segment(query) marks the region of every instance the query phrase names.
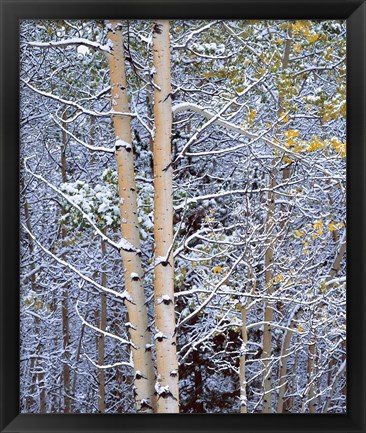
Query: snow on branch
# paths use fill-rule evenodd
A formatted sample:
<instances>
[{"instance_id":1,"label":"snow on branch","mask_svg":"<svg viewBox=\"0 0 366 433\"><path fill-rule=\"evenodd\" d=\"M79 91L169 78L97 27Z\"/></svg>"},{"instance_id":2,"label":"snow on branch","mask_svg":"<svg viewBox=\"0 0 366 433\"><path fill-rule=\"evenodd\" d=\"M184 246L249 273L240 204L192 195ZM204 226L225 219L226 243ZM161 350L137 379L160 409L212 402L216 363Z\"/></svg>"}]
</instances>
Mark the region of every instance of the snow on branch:
<instances>
[{"instance_id":1,"label":"snow on branch","mask_svg":"<svg viewBox=\"0 0 366 433\"><path fill-rule=\"evenodd\" d=\"M123 116L136 117L136 114L128 112L117 112L112 109L106 112L102 112L90 110L75 102L74 101L66 100L52 93L40 90L33 86L27 81L23 79L20 80L29 88L35 92L40 95L57 101L61 104L71 106L78 110L82 113L88 115L96 117L110 117L111 115L116 116Z\"/></svg>"},{"instance_id":2,"label":"snow on branch","mask_svg":"<svg viewBox=\"0 0 366 433\"><path fill-rule=\"evenodd\" d=\"M107 336L116 340L124 344L134 347L132 348L136 348L136 346L129 340L127 340L114 334L112 334L97 327L91 324L83 317L79 311L78 306L79 303L86 303L79 300L77 300L75 306L75 308L76 312L82 323L82 324L95 331L102 334L102 335ZM130 365L129 362L128 365Z\"/></svg>"},{"instance_id":3,"label":"snow on branch","mask_svg":"<svg viewBox=\"0 0 366 433\"><path fill-rule=\"evenodd\" d=\"M243 147L247 147L256 142L261 140L262 141L273 149L280 151L297 161L302 162L305 166L309 166L308 162L300 155L286 148L285 145L280 145L265 137L265 135L268 131L259 135L251 133L245 130L239 125L237 125L221 117L221 114L226 107L218 113L214 113L197 104L186 102L176 104L172 107L173 115L188 111L197 113L209 120L200 130L196 132L186 144L180 153L176 157L177 160L183 157L191 144L197 139L198 133L214 122L228 130L236 133L252 140L251 142L234 146L230 148L215 151L201 152L197 156L205 154L217 154L231 152L239 149ZM333 176L330 172L318 164L314 164L315 167L328 176ZM196 154L190 154L191 156Z\"/></svg>"},{"instance_id":4,"label":"snow on branch","mask_svg":"<svg viewBox=\"0 0 366 433\"><path fill-rule=\"evenodd\" d=\"M114 363L112 364L104 364L102 365L95 363L85 352L84 355L93 365L94 366L99 369L106 369L113 368L117 367L122 366L133 368L134 367L132 363L128 362L122 362L124 361ZM100 332L100 331L101 330L97 331Z\"/></svg>"},{"instance_id":5,"label":"snow on branch","mask_svg":"<svg viewBox=\"0 0 366 433\"><path fill-rule=\"evenodd\" d=\"M100 237L111 246L119 251L124 250L129 252L133 252L140 253L140 250L135 248L132 244L125 239L122 239L117 243L113 241L100 230L93 221L88 214L84 212L82 208L77 204L69 197L56 187L40 175L35 174L28 168L27 163L28 157L24 161L24 165L27 172L28 172L34 177L40 180L62 197L76 209L80 212L80 213L89 223Z\"/></svg>"},{"instance_id":6,"label":"snow on branch","mask_svg":"<svg viewBox=\"0 0 366 433\"><path fill-rule=\"evenodd\" d=\"M240 254L235 262L231 268L223 278L216 284L211 293L194 311L184 318L181 322L177 324L177 327L179 327L190 320L198 314L207 305L208 305L217 294L218 289L228 280L238 265L243 259L246 253L244 249L244 253Z\"/></svg>"},{"instance_id":7,"label":"snow on branch","mask_svg":"<svg viewBox=\"0 0 366 433\"><path fill-rule=\"evenodd\" d=\"M232 99L227 103L224 106L218 113L209 113L209 115L204 115L205 111L201 114L206 117L207 121L202 127L195 132L185 145L179 154L177 155L176 160L181 159L184 155L189 146L195 142L200 134L212 124L222 119L222 115L233 105L237 103L239 99L260 83L264 81L268 76L268 74L264 74L263 76L245 88L242 92L238 93L236 97ZM173 106L173 114L177 111Z\"/></svg>"},{"instance_id":8,"label":"snow on branch","mask_svg":"<svg viewBox=\"0 0 366 433\"><path fill-rule=\"evenodd\" d=\"M28 45L33 47L40 48L44 48L61 47L77 45L83 45L90 48L98 50L105 53L112 54L113 46L109 40L108 40L107 44L102 45L102 44L83 38L71 38L69 39L65 39L60 41L38 42L28 42Z\"/></svg>"},{"instance_id":9,"label":"snow on branch","mask_svg":"<svg viewBox=\"0 0 366 433\"><path fill-rule=\"evenodd\" d=\"M101 285L89 277L85 275L80 271L70 264L57 256L41 244L36 238L28 229L24 224L21 224L22 227L39 247L48 255L52 257L52 258L63 266L66 267L75 273L85 281L91 284L95 287L101 291L105 293L111 294L117 298L124 301L126 300L133 303L133 301L129 294L126 291L122 292L118 292L114 290Z\"/></svg>"},{"instance_id":10,"label":"snow on branch","mask_svg":"<svg viewBox=\"0 0 366 433\"><path fill-rule=\"evenodd\" d=\"M99 146L94 146L87 143L81 140L65 128L57 121L53 115L50 115L51 119L65 132L77 142L88 149L92 151L95 151L114 154L114 148L110 148Z\"/></svg>"}]
</instances>

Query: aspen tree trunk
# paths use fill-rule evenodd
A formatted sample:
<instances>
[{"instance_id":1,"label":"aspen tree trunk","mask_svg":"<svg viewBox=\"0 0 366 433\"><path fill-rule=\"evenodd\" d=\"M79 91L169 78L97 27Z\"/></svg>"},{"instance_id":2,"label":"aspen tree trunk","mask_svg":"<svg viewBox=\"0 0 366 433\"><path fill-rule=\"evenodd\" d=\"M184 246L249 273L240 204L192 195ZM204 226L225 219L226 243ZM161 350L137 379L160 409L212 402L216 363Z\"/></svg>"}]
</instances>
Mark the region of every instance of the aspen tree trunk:
<instances>
[{"instance_id":1,"label":"aspen tree trunk","mask_svg":"<svg viewBox=\"0 0 366 433\"><path fill-rule=\"evenodd\" d=\"M276 413L283 413L283 401L285 393L287 386L286 387L287 361L288 360L287 353L292 335L292 331L286 331L283 341L281 355L280 368L279 377L280 375L279 386L279 392Z\"/></svg>"},{"instance_id":2,"label":"aspen tree trunk","mask_svg":"<svg viewBox=\"0 0 366 433\"><path fill-rule=\"evenodd\" d=\"M62 324L63 346L64 355L66 359L63 363L63 382L64 388L63 392L64 398L64 413L71 413L70 384L70 368L67 362L69 359L69 345L70 341L69 322L68 298L69 286L67 281L63 286L61 307L62 309ZM67 145L67 134L66 129L67 125L66 122L62 122L63 124L62 134L61 159L61 168L62 182L67 183L66 149ZM62 248L65 246L65 241L67 234L66 226L62 224L61 229ZM66 109L63 114L63 119L66 120ZM61 258L64 259L65 254L61 254ZM62 212L63 216L65 212L63 208Z\"/></svg>"},{"instance_id":3,"label":"aspen tree trunk","mask_svg":"<svg viewBox=\"0 0 366 433\"><path fill-rule=\"evenodd\" d=\"M240 413L247 413L247 394L246 389L247 385L246 376L246 351L248 339L247 332L247 310L250 298L243 304L241 304L241 313L242 325L241 329L242 345L242 352L240 356L239 363L240 390L240 399L241 403L240 408ZM249 272L248 279L249 277L248 286L248 293L250 284L249 282L251 277L254 277L253 281L253 285L251 293L253 294L256 289L256 280L252 268L251 268Z\"/></svg>"},{"instance_id":4,"label":"aspen tree trunk","mask_svg":"<svg viewBox=\"0 0 366 433\"><path fill-rule=\"evenodd\" d=\"M32 374L32 382L29 395L26 400L26 409L29 411L34 403L34 396L36 389L36 384L38 381L39 393L39 403L40 413L46 413L46 395L44 379L44 374L42 364L36 357L32 357L30 361L30 371ZM41 356L42 347L40 340L40 330L39 332L40 319L36 316L34 319L35 333L38 343L36 349L36 354ZM25 221L29 232L32 233L32 229L30 219L29 208L27 199L24 196L24 207ZM34 253L34 245L32 237L28 234L29 255L31 259L30 266L32 272L35 268L33 257ZM30 278L31 282L32 291L36 293L38 290L36 279L36 274L34 271ZM24 188L23 182L21 180L21 187ZM34 369L36 369L36 373L33 374Z\"/></svg>"},{"instance_id":5,"label":"aspen tree trunk","mask_svg":"<svg viewBox=\"0 0 366 433\"><path fill-rule=\"evenodd\" d=\"M314 369L315 355L316 343L315 341L309 345L308 358L308 379L310 383L313 379L315 367ZM309 387L308 393L309 405L309 413L316 413L316 401L314 397L314 382L312 382Z\"/></svg>"},{"instance_id":6,"label":"aspen tree trunk","mask_svg":"<svg viewBox=\"0 0 366 433\"><path fill-rule=\"evenodd\" d=\"M322 413L327 413L331 402L331 399L335 391L338 382L342 376L342 375L346 373L346 359L344 359L338 371L334 377L333 376L333 380L332 384L328 383L328 386L332 385L330 391L323 408Z\"/></svg>"},{"instance_id":7,"label":"aspen tree trunk","mask_svg":"<svg viewBox=\"0 0 366 433\"><path fill-rule=\"evenodd\" d=\"M271 324L273 320L273 309L271 303L267 302L265 303L264 320L265 321L263 335L263 350L262 354L263 372L263 388L264 392L263 399L263 406L262 413L272 413L272 369L271 365L272 345L272 329ZM265 280L267 292L270 297L273 293L273 282L272 267L273 251L271 235L274 223L273 219L274 207L274 194L273 189L275 185L275 174L271 173L272 178L271 179L267 200L268 211L267 215L266 230L268 242L268 246L265 256Z\"/></svg>"},{"instance_id":8,"label":"aspen tree trunk","mask_svg":"<svg viewBox=\"0 0 366 433\"><path fill-rule=\"evenodd\" d=\"M81 355L82 341L84 336L85 330L85 324L82 324L80 334L77 350L75 359L76 363L76 367L78 363L79 363ZM74 370L73 380L72 391L72 395L75 396L77 380L77 369ZM87 319L87 316L84 318ZM87 301L88 303L88 299L87 297Z\"/></svg>"},{"instance_id":9,"label":"aspen tree trunk","mask_svg":"<svg viewBox=\"0 0 366 433\"><path fill-rule=\"evenodd\" d=\"M282 60L282 71L285 71L287 68L289 63L292 40L291 38L292 34L291 27L288 32L288 37L285 42L284 52ZM285 214L287 205L282 202L280 209L281 213L280 218L280 225L281 229L284 227L286 220ZM283 183L290 177L291 165L289 164L283 171L283 175L282 179ZM278 103L278 118L283 111L282 102L282 98L283 97L279 96Z\"/></svg>"},{"instance_id":10,"label":"aspen tree trunk","mask_svg":"<svg viewBox=\"0 0 366 433\"><path fill-rule=\"evenodd\" d=\"M106 409L105 400L105 384L104 369L99 367L97 376L98 384L98 409L99 413L104 413ZM106 331L106 294L102 292L101 297L100 326L99 326L102 331ZM105 338L104 334L101 334L98 339L98 365L104 365L105 349ZM106 287L107 282L107 278L106 274L105 265L102 265L101 286ZM106 253L106 245L104 240L101 240L102 261Z\"/></svg>"},{"instance_id":11,"label":"aspen tree trunk","mask_svg":"<svg viewBox=\"0 0 366 433\"><path fill-rule=\"evenodd\" d=\"M153 129L153 120L149 120L153 118L153 113L154 97L152 89L146 89L147 91L147 96L146 101L148 117L149 118L148 122L148 126L152 131ZM154 149L153 144L154 146L154 141L153 134L151 134L149 138L149 149L152 155ZM153 160L152 156L150 159L151 163L150 166L153 173L154 167Z\"/></svg>"},{"instance_id":12,"label":"aspen tree trunk","mask_svg":"<svg viewBox=\"0 0 366 433\"><path fill-rule=\"evenodd\" d=\"M288 386L286 378L287 373L287 364L288 358L287 354L290 344L293 333L292 330L286 330L283 339L281 351L280 365L279 376L279 392L277 404L276 413L281 413L285 412L284 407L284 397L286 390ZM291 318L288 327L291 329L295 329L295 321L298 315L301 310L299 308L294 314Z\"/></svg>"},{"instance_id":13,"label":"aspen tree trunk","mask_svg":"<svg viewBox=\"0 0 366 433\"><path fill-rule=\"evenodd\" d=\"M156 21L153 25L153 59L155 70L153 78L155 83L154 92L154 109L155 127L154 154L154 184L155 188L154 205L155 267L155 282L154 287L155 295L156 359L158 378L156 389L158 395L157 406L157 413L174 413L179 412L178 366L176 350L174 291L173 234L173 207L172 184L171 149L171 134L172 120L171 97L170 62L169 21Z\"/></svg>"},{"instance_id":14,"label":"aspen tree trunk","mask_svg":"<svg viewBox=\"0 0 366 433\"><path fill-rule=\"evenodd\" d=\"M284 401L283 406L282 413L294 412L294 395L295 383L296 371L296 367L298 363L299 352L297 351L295 354L294 361L293 365L294 365L292 372L288 367L287 371L287 375L291 375L289 374L292 373L292 376L290 388L291 394L289 398L288 399ZM294 339L297 339L297 336L295 335Z\"/></svg>"},{"instance_id":15,"label":"aspen tree trunk","mask_svg":"<svg viewBox=\"0 0 366 433\"><path fill-rule=\"evenodd\" d=\"M152 412L155 406L154 385L154 370L151 351L151 335L149 329L148 317L143 285L143 273L141 261L139 226L137 214L137 196L135 179L130 117L125 115L112 115L113 124L116 138L116 157L118 176L118 186L120 201L121 229L122 237L131 243L138 252L131 252L121 249L121 256L123 261L125 282L125 288L133 302L126 302L130 324L129 332L133 347L131 348L133 357L135 376L134 384L135 388L135 399L137 412ZM123 41L122 29L118 21L113 20L109 22L112 28L108 32L108 36L113 45L113 53L107 55L110 71L112 99L112 108L117 112L129 112Z\"/></svg>"},{"instance_id":16,"label":"aspen tree trunk","mask_svg":"<svg viewBox=\"0 0 366 433\"><path fill-rule=\"evenodd\" d=\"M240 370L240 399L241 403L240 408L240 413L247 413L247 397L246 388L247 384L246 379L246 348L248 339L246 326L247 320L247 310L246 312L247 303L241 306L242 330L242 342L243 340L242 352L240 358L240 362L239 366Z\"/></svg>"}]
</instances>

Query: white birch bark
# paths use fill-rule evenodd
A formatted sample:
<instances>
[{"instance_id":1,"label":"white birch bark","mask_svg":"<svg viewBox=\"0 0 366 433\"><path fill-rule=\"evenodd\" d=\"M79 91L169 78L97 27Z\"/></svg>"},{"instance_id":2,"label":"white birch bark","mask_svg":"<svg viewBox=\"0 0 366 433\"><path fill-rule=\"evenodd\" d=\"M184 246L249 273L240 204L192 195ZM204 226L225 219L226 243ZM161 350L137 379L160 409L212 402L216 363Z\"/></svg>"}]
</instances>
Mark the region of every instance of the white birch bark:
<instances>
[{"instance_id":1,"label":"white birch bark","mask_svg":"<svg viewBox=\"0 0 366 433\"><path fill-rule=\"evenodd\" d=\"M171 149L171 135L172 119L171 96L170 65L169 21L156 21L153 25L153 57L155 72L153 78L155 83L154 98L155 135L154 144L154 183L155 187L154 208L154 218L155 254L156 259L155 268L155 283L154 288L155 294L156 360L158 376L156 386L156 391L158 395L157 406L157 413L170 413L179 412L178 367L176 348L174 296L174 268L172 248L173 240L173 207L172 184Z\"/></svg>"},{"instance_id":2,"label":"white birch bark","mask_svg":"<svg viewBox=\"0 0 366 433\"><path fill-rule=\"evenodd\" d=\"M134 380L136 408L137 412L152 412L155 404L154 387L154 370L151 351L151 337L150 333L142 279L143 275L140 253L140 247L139 226L137 214L137 200L130 116L117 114L112 116L116 139L116 157L118 176L118 186L120 201L121 229L121 235L131 243L138 252L120 250L123 262L125 282L125 288L133 302L126 302L130 324L129 333L134 347L132 348L135 376ZM110 21L111 27L108 33L112 48L112 54L107 54L110 70L112 101L112 107L115 112L129 112L122 28L117 21Z\"/></svg>"}]
</instances>

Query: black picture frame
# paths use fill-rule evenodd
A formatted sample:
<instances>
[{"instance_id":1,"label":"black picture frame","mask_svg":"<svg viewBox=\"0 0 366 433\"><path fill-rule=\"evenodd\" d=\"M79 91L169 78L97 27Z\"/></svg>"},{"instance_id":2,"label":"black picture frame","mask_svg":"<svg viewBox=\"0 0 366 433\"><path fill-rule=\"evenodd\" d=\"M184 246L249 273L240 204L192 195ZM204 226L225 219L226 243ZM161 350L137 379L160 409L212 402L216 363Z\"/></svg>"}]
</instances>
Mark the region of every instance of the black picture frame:
<instances>
[{"instance_id":1,"label":"black picture frame","mask_svg":"<svg viewBox=\"0 0 366 433\"><path fill-rule=\"evenodd\" d=\"M0 432L178 432L206 432L335 432L360 433L366 431L365 370L366 327L365 316L365 275L363 267L365 263L365 158L366 112L365 108L366 64L366 3L359 0L173 0L106 0L49 1L25 0L0 0L1 12L1 140L0 152L1 172L0 272L1 284L1 362L0 367L1 387ZM347 346L347 414L309 414L185 415L137 415L19 414L19 156L19 58L19 20L34 18L142 18L199 18L248 19L252 18L271 19L347 19L347 220L347 279L348 283L347 322L348 341Z\"/></svg>"}]
</instances>

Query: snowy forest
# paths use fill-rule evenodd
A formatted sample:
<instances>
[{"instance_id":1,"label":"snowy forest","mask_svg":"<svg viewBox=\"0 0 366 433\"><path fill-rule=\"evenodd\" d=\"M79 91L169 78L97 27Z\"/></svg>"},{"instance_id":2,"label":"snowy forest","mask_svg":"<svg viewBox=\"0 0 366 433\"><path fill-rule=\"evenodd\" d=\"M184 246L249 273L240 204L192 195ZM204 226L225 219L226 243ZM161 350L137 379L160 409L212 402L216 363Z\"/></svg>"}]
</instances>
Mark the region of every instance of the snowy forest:
<instances>
[{"instance_id":1,"label":"snowy forest","mask_svg":"<svg viewBox=\"0 0 366 433\"><path fill-rule=\"evenodd\" d=\"M25 413L346 413L346 352L346 22L329 20L266 20L79 20L24 20L20 22L20 371L20 412Z\"/></svg>"}]
</instances>

